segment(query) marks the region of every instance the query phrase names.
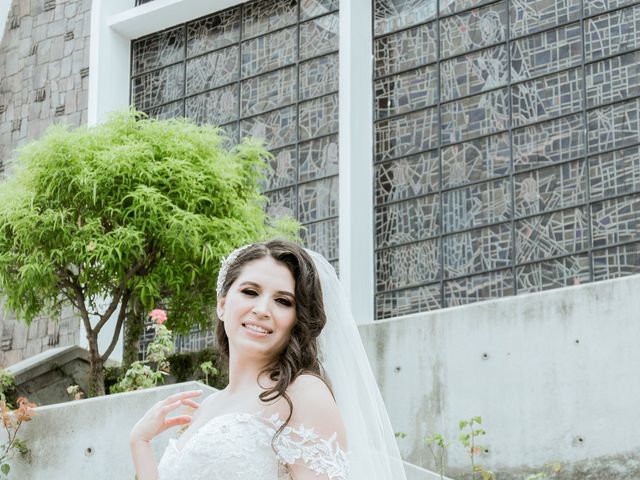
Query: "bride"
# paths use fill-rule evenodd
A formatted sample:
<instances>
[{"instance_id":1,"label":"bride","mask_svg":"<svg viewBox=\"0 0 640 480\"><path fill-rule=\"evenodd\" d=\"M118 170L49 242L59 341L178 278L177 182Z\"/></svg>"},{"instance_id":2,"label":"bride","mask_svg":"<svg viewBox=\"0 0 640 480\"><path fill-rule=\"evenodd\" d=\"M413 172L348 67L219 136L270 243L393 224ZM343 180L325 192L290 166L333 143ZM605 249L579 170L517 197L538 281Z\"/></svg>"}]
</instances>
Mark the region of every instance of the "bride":
<instances>
[{"instance_id":1,"label":"bride","mask_svg":"<svg viewBox=\"0 0 640 480\"><path fill-rule=\"evenodd\" d=\"M251 480L405 480L405 474L389 421L354 322L333 267L320 255L281 239L239 247L223 262L217 283L218 347L229 363L229 385L198 404L194 400L202 391L179 392L156 404L139 420L130 433L130 446L138 480L165 480L181 478L216 480L246 479ZM178 440L171 439L159 463L155 461L151 446L152 438L177 424L189 426ZM194 415L167 416L182 405L196 408Z\"/></svg>"}]
</instances>

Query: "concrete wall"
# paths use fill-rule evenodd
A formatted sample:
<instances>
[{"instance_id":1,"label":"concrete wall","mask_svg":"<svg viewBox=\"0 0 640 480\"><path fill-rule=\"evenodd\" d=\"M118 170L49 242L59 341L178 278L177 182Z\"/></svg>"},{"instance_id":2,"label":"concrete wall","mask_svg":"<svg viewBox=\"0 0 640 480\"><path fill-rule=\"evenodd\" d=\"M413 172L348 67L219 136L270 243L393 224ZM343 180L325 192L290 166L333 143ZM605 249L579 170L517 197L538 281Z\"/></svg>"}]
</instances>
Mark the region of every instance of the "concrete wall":
<instances>
[{"instance_id":1,"label":"concrete wall","mask_svg":"<svg viewBox=\"0 0 640 480\"><path fill-rule=\"evenodd\" d=\"M204 392L198 403L216 390L198 382L187 382L144 390L41 407L36 409L37 416L30 422L23 425L19 438L25 440L32 453L30 460L17 455L10 461L11 470L10 478L36 480L97 480L134 479L134 471L129 449L128 434L135 423L154 403L180 391L202 389ZM440 476L414 465L406 464L407 480L440 480ZM170 438L177 436L177 429L173 428L156 437L153 442L155 457L159 461ZM0 434L1 443L7 439L3 430Z\"/></svg>"},{"instance_id":2,"label":"concrete wall","mask_svg":"<svg viewBox=\"0 0 640 480\"><path fill-rule=\"evenodd\" d=\"M638 402L640 395L640 275L597 283L481 303L361 326L360 331L382 389L395 430L409 433L400 443L403 455L409 461L434 470L434 464L422 440L428 434L439 432L449 439L458 439L458 420L480 414L487 434L480 442L489 450L478 461L500 473L499 479L524 478L524 474L541 470L552 461L562 464L560 479L640 479L640 446ZM449 448L446 460L447 473L458 479L468 464L468 459L459 444Z\"/></svg>"},{"instance_id":3,"label":"concrete wall","mask_svg":"<svg viewBox=\"0 0 640 480\"><path fill-rule=\"evenodd\" d=\"M19 437L25 440L32 453L30 463L18 457L10 462L12 467L10 478L36 480L113 480L117 479L130 480L134 479L134 471L129 450L128 433L137 420L156 402L180 391L196 389L204 389L203 399L216 390L196 382L189 382L141 391L112 395L36 408L37 415L31 422L25 423ZM169 429L153 441L156 458L160 458L169 439L176 434L176 429ZM2 442L6 438L3 431Z\"/></svg>"}]
</instances>

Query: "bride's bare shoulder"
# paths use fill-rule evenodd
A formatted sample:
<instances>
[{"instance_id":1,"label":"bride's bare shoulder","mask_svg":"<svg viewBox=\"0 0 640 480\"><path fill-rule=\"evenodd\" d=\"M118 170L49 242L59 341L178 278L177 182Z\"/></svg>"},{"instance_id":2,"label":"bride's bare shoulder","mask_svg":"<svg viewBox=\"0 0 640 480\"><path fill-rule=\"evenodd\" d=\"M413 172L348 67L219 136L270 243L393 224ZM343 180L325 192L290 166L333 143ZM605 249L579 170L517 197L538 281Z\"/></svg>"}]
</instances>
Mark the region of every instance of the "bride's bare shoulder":
<instances>
[{"instance_id":1,"label":"bride's bare shoulder","mask_svg":"<svg viewBox=\"0 0 640 480\"><path fill-rule=\"evenodd\" d=\"M333 400L333 396L327 384L321 377L310 373L305 373L297 376L294 381L292 381L287 389L288 394L298 397L302 397L319 395L326 400L327 396Z\"/></svg>"},{"instance_id":2,"label":"bride's bare shoulder","mask_svg":"<svg viewBox=\"0 0 640 480\"><path fill-rule=\"evenodd\" d=\"M312 374L301 374L290 385L286 391L294 406L292 423L312 428L326 438L337 432L340 444L346 445L346 436L343 421L332 393L325 381L319 377Z\"/></svg>"}]
</instances>

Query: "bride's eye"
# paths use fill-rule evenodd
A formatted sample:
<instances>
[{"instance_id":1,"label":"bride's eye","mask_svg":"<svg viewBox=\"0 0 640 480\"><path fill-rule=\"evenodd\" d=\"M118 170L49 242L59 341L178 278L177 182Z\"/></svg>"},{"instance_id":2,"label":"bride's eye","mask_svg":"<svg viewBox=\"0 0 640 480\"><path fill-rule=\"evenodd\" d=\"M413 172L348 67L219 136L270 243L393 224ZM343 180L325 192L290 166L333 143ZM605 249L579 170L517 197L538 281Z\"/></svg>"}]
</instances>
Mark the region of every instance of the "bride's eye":
<instances>
[{"instance_id":1,"label":"bride's eye","mask_svg":"<svg viewBox=\"0 0 640 480\"><path fill-rule=\"evenodd\" d=\"M293 303L289 300L285 298L280 298L276 300L278 302L285 306L291 306L292 304Z\"/></svg>"},{"instance_id":2,"label":"bride's eye","mask_svg":"<svg viewBox=\"0 0 640 480\"><path fill-rule=\"evenodd\" d=\"M241 290L241 292L247 295L254 296L258 295L257 294L257 292L255 290L251 289L245 289Z\"/></svg>"}]
</instances>

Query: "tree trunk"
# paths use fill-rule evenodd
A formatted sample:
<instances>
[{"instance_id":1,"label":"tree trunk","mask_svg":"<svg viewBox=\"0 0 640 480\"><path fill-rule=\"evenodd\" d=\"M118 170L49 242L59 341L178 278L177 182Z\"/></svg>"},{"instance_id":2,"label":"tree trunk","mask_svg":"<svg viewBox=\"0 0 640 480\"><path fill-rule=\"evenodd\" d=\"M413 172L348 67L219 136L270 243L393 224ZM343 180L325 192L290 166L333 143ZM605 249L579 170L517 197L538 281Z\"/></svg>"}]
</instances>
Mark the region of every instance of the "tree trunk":
<instances>
[{"instance_id":1,"label":"tree trunk","mask_svg":"<svg viewBox=\"0 0 640 480\"><path fill-rule=\"evenodd\" d=\"M103 396L105 395L104 376L104 363L99 354L97 340L97 335L93 338L89 338L89 353L90 367L89 390L89 397Z\"/></svg>"},{"instance_id":2,"label":"tree trunk","mask_svg":"<svg viewBox=\"0 0 640 480\"><path fill-rule=\"evenodd\" d=\"M146 313L142 311L143 309L138 299L133 298L130 302L130 307L128 310L125 322L124 331L123 359L122 364L122 372L125 372L130 367L133 362L138 360L139 344L140 337L144 334L144 324L146 317Z\"/></svg>"}]
</instances>

